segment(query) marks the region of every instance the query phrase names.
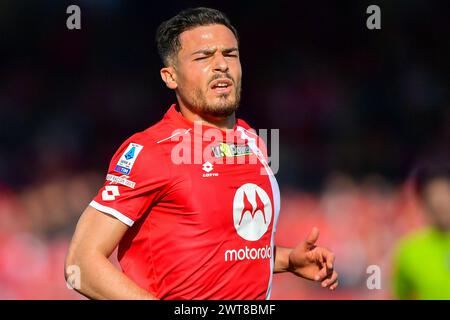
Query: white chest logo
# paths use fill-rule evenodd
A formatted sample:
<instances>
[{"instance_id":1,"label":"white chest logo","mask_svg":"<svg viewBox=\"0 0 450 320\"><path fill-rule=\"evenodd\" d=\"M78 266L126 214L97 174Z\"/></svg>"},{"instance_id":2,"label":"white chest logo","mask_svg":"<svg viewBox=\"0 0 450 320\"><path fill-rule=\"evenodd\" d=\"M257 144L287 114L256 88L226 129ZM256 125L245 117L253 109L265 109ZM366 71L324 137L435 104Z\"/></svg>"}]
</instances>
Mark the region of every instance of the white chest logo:
<instances>
[{"instance_id":1,"label":"white chest logo","mask_svg":"<svg viewBox=\"0 0 450 320\"><path fill-rule=\"evenodd\" d=\"M235 194L233 204L233 213L234 225L239 236L250 241L255 241L261 238L268 229L272 218L272 206L270 198L264 190L255 184L247 183L238 188Z\"/></svg>"}]
</instances>

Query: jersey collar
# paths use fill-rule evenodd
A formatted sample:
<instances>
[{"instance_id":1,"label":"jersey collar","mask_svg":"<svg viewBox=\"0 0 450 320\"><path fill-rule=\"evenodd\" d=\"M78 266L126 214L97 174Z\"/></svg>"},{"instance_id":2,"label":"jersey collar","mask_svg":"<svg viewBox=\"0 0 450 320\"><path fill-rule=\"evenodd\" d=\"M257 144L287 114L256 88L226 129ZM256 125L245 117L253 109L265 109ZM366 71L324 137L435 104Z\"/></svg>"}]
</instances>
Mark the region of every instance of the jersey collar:
<instances>
[{"instance_id":1,"label":"jersey collar","mask_svg":"<svg viewBox=\"0 0 450 320\"><path fill-rule=\"evenodd\" d=\"M176 123L177 126L188 129L193 129L194 127L194 122L189 120L182 115L180 111L179 111L176 103L175 103L170 106L170 107L164 116L167 120L170 120ZM202 123L202 127L206 129L211 128L216 129L222 131L225 135L226 131L226 130L218 128L208 124L204 123ZM237 119L235 125L234 125L232 130L235 131L239 126L239 119Z\"/></svg>"}]
</instances>

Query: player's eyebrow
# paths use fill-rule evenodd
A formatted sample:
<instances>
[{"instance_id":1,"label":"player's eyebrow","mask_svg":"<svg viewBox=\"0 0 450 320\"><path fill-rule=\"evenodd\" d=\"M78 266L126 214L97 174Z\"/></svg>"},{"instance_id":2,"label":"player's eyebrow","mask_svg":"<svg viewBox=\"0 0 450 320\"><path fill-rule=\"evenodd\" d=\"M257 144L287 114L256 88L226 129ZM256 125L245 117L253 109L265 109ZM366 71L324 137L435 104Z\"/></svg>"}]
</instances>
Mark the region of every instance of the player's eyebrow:
<instances>
[{"instance_id":1,"label":"player's eyebrow","mask_svg":"<svg viewBox=\"0 0 450 320\"><path fill-rule=\"evenodd\" d=\"M238 48L234 47L230 48L226 48L222 50L222 53L224 53L228 54L236 51L237 52L238 52Z\"/></svg>"},{"instance_id":2,"label":"player's eyebrow","mask_svg":"<svg viewBox=\"0 0 450 320\"><path fill-rule=\"evenodd\" d=\"M214 54L217 50L217 48L213 48L215 49L202 49L194 52L192 55L199 54L210 55ZM238 51L238 48L234 47L230 47L232 48L225 48L221 50L222 52L223 53L228 54L235 51Z\"/></svg>"}]
</instances>

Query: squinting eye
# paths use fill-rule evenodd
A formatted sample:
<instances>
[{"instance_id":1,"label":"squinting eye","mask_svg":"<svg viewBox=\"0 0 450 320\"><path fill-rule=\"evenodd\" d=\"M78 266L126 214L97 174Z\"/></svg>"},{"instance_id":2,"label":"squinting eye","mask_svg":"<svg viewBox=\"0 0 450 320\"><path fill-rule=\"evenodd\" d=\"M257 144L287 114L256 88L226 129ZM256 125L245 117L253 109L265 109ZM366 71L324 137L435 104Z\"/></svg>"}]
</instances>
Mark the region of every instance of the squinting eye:
<instances>
[{"instance_id":1,"label":"squinting eye","mask_svg":"<svg viewBox=\"0 0 450 320\"><path fill-rule=\"evenodd\" d=\"M208 57L201 57L194 59L194 61L197 61L206 59Z\"/></svg>"}]
</instances>

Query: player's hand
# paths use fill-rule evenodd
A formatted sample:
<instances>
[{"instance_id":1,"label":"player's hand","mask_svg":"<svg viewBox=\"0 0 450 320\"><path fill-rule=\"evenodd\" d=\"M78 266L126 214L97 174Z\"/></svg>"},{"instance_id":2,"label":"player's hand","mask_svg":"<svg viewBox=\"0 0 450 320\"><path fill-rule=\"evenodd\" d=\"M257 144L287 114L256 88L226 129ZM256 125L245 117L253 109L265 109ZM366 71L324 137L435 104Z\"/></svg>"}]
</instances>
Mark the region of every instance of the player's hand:
<instances>
[{"instance_id":1,"label":"player's hand","mask_svg":"<svg viewBox=\"0 0 450 320\"><path fill-rule=\"evenodd\" d=\"M289 265L288 270L299 276L307 279L321 282L321 286L333 290L338 286L338 275L336 271L334 271L334 264L335 256L331 251L325 248L316 246L315 244L319 236L319 232L318 228L313 228L309 235L305 240L292 250L289 256Z\"/></svg>"}]
</instances>

